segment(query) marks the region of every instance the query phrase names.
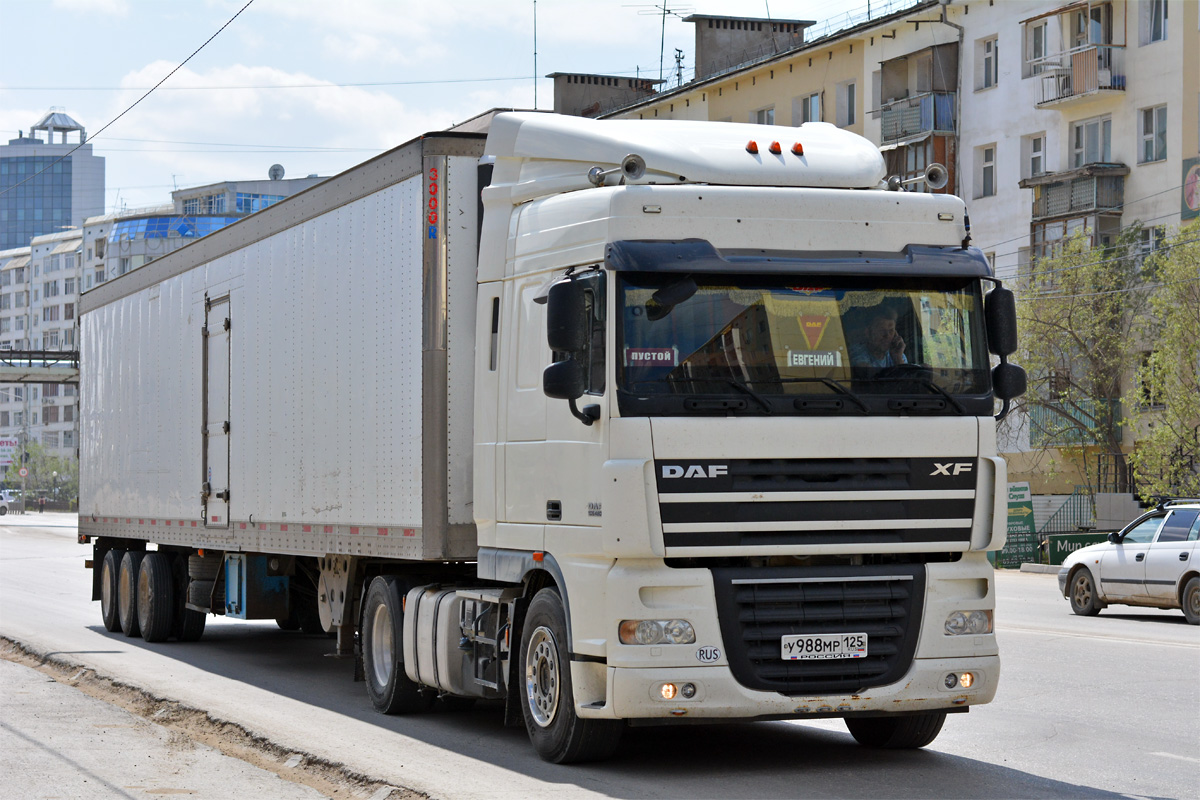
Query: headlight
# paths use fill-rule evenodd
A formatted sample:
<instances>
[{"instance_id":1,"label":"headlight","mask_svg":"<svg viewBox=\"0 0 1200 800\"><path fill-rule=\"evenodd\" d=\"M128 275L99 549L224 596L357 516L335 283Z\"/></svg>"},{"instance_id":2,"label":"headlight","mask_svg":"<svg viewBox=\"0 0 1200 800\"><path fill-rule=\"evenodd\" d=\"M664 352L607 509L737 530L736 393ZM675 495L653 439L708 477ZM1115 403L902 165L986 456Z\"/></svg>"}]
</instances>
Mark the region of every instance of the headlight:
<instances>
[{"instance_id":1,"label":"headlight","mask_svg":"<svg viewBox=\"0 0 1200 800\"><path fill-rule=\"evenodd\" d=\"M690 622L684 620L673 619L669 620L623 620L619 626L619 639L623 644L636 645L671 644L690 644L696 641L694 630Z\"/></svg>"},{"instance_id":2,"label":"headlight","mask_svg":"<svg viewBox=\"0 0 1200 800\"><path fill-rule=\"evenodd\" d=\"M993 633L992 611L988 610L972 610L970 611L955 611L948 616L945 623L945 635L968 635Z\"/></svg>"}]
</instances>

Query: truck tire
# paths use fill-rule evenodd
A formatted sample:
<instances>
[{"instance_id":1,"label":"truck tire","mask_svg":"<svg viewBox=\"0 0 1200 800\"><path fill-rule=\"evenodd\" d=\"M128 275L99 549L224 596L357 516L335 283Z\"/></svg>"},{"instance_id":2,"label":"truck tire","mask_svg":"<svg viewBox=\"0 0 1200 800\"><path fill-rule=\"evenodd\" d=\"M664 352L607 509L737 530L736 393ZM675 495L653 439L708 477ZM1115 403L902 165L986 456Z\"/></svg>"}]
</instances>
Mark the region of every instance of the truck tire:
<instances>
[{"instance_id":1,"label":"truck tire","mask_svg":"<svg viewBox=\"0 0 1200 800\"><path fill-rule=\"evenodd\" d=\"M372 580L365 599L361 626L364 669L368 693L376 711L385 714L403 714L426 710L431 706L435 698L432 692L421 692L419 685L408 677L404 669L402 640L403 612L399 586L395 576L377 576Z\"/></svg>"},{"instance_id":2,"label":"truck tire","mask_svg":"<svg viewBox=\"0 0 1200 800\"><path fill-rule=\"evenodd\" d=\"M121 550L107 550L104 556L101 567L101 610L104 627L110 632L116 632L122 630L118 611L118 575L120 568L120 564L125 552Z\"/></svg>"},{"instance_id":3,"label":"truck tire","mask_svg":"<svg viewBox=\"0 0 1200 800\"><path fill-rule=\"evenodd\" d=\"M161 642L169 638L174 620L174 597L170 558L166 553L153 552L145 554L138 572L136 605L140 630L143 639L148 642Z\"/></svg>"},{"instance_id":4,"label":"truck tire","mask_svg":"<svg viewBox=\"0 0 1200 800\"><path fill-rule=\"evenodd\" d=\"M187 601L191 604L203 608L210 608L214 584L213 580L193 580L189 581L187 592Z\"/></svg>"},{"instance_id":5,"label":"truck tire","mask_svg":"<svg viewBox=\"0 0 1200 800\"><path fill-rule=\"evenodd\" d=\"M860 718L849 717L845 719L846 726L853 737L864 746L885 749L913 749L925 747L935 739L943 726L946 716L945 711L936 711L911 714Z\"/></svg>"},{"instance_id":6,"label":"truck tire","mask_svg":"<svg viewBox=\"0 0 1200 800\"><path fill-rule=\"evenodd\" d=\"M605 760L615 752L623 732L623 722L619 720L583 719L575 714L564 606L557 589L545 588L537 593L528 608L521 636L520 657L512 678L523 682L523 710L526 729L535 750L542 759L554 763L574 763Z\"/></svg>"},{"instance_id":7,"label":"truck tire","mask_svg":"<svg viewBox=\"0 0 1200 800\"><path fill-rule=\"evenodd\" d=\"M127 551L122 558L118 574L118 611L121 629L127 637L138 637L140 633L137 605L137 583L140 564L145 553L141 551Z\"/></svg>"},{"instance_id":8,"label":"truck tire","mask_svg":"<svg viewBox=\"0 0 1200 800\"><path fill-rule=\"evenodd\" d=\"M223 556L202 556L193 554L188 556L188 576L194 580L212 581L216 579L223 563Z\"/></svg>"},{"instance_id":9,"label":"truck tire","mask_svg":"<svg viewBox=\"0 0 1200 800\"><path fill-rule=\"evenodd\" d=\"M1076 615L1091 616L1098 614L1101 608L1098 593L1098 588L1091 572L1086 568L1081 568L1071 575L1069 585L1069 595L1071 608Z\"/></svg>"}]
</instances>

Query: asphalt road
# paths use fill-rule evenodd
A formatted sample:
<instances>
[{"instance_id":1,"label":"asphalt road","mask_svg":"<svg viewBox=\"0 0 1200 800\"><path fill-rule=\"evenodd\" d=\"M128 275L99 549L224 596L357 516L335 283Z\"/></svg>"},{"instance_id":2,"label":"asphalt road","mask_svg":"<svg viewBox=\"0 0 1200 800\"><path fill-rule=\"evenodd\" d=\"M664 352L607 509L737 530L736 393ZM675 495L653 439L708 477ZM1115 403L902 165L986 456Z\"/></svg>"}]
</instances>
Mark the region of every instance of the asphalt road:
<instances>
[{"instance_id":1,"label":"asphalt road","mask_svg":"<svg viewBox=\"0 0 1200 800\"><path fill-rule=\"evenodd\" d=\"M542 763L532 752L522 729L505 729L497 706L411 717L382 717L372 711L363 686L352 681L353 663L329 657L330 640L279 631L272 623L241 623L212 618L202 642L151 644L104 631L83 562L91 550L75 543L74 517L50 515L0 519L0 635L70 661L234 722L282 747L346 766L368 776L439 798L525 798L531 796L637 798L911 797L930 798L1116 797L1193 798L1200 794L1200 628L1186 624L1180 612L1112 608L1093 618L1075 617L1057 591L1055 576L1006 572L999 575L998 633L1004 667L996 702L950 718L938 739L923 751L879 753L858 747L839 721L630 729L614 759L606 764L564 767ZM237 796L244 788L231 773L228 793ZM10 690L0 671L0 692Z\"/></svg>"}]
</instances>

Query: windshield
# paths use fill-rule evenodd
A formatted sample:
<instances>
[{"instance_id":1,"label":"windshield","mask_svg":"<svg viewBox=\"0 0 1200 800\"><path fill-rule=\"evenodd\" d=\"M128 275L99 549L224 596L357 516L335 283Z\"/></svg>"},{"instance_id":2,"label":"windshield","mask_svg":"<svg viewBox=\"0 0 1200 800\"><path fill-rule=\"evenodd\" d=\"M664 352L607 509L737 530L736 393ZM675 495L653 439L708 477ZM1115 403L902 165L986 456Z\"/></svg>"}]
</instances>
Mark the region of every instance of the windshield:
<instances>
[{"instance_id":1,"label":"windshield","mask_svg":"<svg viewBox=\"0 0 1200 800\"><path fill-rule=\"evenodd\" d=\"M622 414L747 413L913 413L992 414L990 382L979 282L975 278L808 277L630 273L620 275L618 386Z\"/></svg>"}]
</instances>

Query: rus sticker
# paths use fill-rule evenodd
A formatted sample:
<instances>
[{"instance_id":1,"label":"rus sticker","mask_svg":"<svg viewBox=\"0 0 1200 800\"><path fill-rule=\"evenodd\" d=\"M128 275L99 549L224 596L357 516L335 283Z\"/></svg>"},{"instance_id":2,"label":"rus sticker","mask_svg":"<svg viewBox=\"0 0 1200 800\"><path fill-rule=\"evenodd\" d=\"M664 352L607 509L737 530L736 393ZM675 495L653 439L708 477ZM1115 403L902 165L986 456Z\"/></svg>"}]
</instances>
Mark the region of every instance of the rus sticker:
<instances>
[{"instance_id":1,"label":"rus sticker","mask_svg":"<svg viewBox=\"0 0 1200 800\"><path fill-rule=\"evenodd\" d=\"M676 366L678 362L677 351L673 348L625 348L625 366Z\"/></svg>"}]
</instances>

